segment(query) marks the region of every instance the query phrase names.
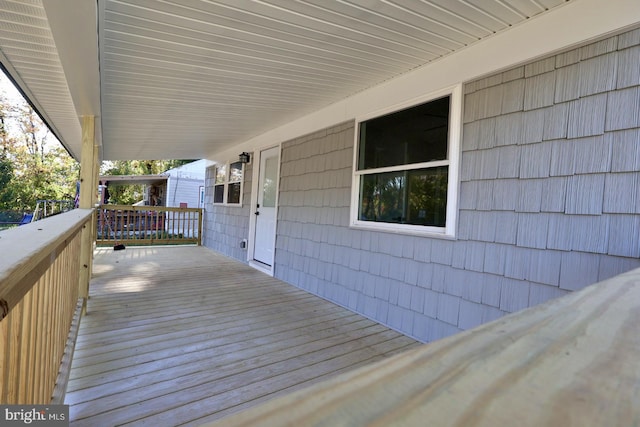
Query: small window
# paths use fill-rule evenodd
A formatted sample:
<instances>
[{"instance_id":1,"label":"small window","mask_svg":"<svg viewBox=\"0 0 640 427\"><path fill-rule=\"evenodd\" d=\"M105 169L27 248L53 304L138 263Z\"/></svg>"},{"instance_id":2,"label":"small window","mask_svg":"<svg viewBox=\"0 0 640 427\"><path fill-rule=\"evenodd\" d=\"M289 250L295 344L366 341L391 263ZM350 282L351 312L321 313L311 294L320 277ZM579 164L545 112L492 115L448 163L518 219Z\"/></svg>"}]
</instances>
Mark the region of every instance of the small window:
<instances>
[{"instance_id":1,"label":"small window","mask_svg":"<svg viewBox=\"0 0 640 427\"><path fill-rule=\"evenodd\" d=\"M235 162L230 165L229 181L228 185L227 198L227 204L240 204L241 194L243 163L239 162Z\"/></svg>"},{"instance_id":2,"label":"small window","mask_svg":"<svg viewBox=\"0 0 640 427\"><path fill-rule=\"evenodd\" d=\"M244 167L242 162L235 162L234 163L217 166L215 170L214 195L214 204L238 205L242 205L242 190Z\"/></svg>"},{"instance_id":3,"label":"small window","mask_svg":"<svg viewBox=\"0 0 640 427\"><path fill-rule=\"evenodd\" d=\"M224 190L226 182L226 165L216 166L215 182L214 189L214 203L224 203Z\"/></svg>"},{"instance_id":4,"label":"small window","mask_svg":"<svg viewBox=\"0 0 640 427\"><path fill-rule=\"evenodd\" d=\"M355 159L351 226L400 232L421 233L452 234L455 217L455 206L457 174L460 116L459 90L454 90L434 99L384 115L363 120L358 123Z\"/></svg>"}]
</instances>

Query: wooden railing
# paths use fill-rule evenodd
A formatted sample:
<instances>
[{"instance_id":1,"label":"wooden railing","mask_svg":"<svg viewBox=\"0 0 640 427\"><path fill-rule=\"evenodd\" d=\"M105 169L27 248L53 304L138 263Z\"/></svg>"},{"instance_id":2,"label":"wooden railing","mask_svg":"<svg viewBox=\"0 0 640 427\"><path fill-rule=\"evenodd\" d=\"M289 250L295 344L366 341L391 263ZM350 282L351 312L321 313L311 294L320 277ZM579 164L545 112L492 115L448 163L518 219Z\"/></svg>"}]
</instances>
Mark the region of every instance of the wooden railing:
<instances>
[{"instance_id":1,"label":"wooden railing","mask_svg":"<svg viewBox=\"0 0 640 427\"><path fill-rule=\"evenodd\" d=\"M244 412L203 426L365 426L479 426L496 427L519 426L535 427L542 426L640 426L640 270L634 270L539 306L513 314L479 327L418 348L255 407Z\"/></svg>"},{"instance_id":2,"label":"wooden railing","mask_svg":"<svg viewBox=\"0 0 640 427\"><path fill-rule=\"evenodd\" d=\"M60 368L70 361L74 340L72 330L78 323L83 300L79 296L79 281L81 266L80 258L82 229L91 225L92 210L84 209L69 212L0 233L0 404L37 404L62 403L54 398L57 384L61 387L65 380Z\"/></svg>"},{"instance_id":3,"label":"wooden railing","mask_svg":"<svg viewBox=\"0 0 640 427\"><path fill-rule=\"evenodd\" d=\"M150 245L201 244L202 228L202 209L194 208L184 208L116 205L101 205L97 212L97 226L96 241L98 245Z\"/></svg>"}]
</instances>

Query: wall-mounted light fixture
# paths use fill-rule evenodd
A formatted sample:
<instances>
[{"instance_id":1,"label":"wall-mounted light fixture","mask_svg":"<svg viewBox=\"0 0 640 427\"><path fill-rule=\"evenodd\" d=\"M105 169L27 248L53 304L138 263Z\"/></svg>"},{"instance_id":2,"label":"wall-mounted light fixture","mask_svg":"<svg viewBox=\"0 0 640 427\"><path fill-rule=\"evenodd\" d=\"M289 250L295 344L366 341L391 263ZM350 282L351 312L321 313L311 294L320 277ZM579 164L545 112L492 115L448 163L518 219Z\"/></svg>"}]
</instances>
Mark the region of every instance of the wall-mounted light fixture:
<instances>
[{"instance_id":1,"label":"wall-mounted light fixture","mask_svg":"<svg viewBox=\"0 0 640 427\"><path fill-rule=\"evenodd\" d=\"M245 164L250 162L250 154L246 152L241 152L243 153L239 154L239 162L244 163L246 163Z\"/></svg>"}]
</instances>

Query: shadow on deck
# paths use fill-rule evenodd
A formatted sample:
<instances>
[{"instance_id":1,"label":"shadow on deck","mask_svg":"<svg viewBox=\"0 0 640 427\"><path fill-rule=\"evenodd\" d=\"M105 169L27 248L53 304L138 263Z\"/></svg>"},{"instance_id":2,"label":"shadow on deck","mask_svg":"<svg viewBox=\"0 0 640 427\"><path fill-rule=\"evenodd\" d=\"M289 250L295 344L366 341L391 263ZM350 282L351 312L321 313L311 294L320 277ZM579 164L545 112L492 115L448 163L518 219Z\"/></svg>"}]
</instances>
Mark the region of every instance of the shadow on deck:
<instances>
[{"instance_id":1,"label":"shadow on deck","mask_svg":"<svg viewBox=\"0 0 640 427\"><path fill-rule=\"evenodd\" d=\"M65 402L70 405L71 426L153 425L198 425L242 410L272 398L416 346L417 342L363 317L202 247L179 247L127 248L124 252L101 247L96 253L87 315L82 319Z\"/></svg>"}]
</instances>

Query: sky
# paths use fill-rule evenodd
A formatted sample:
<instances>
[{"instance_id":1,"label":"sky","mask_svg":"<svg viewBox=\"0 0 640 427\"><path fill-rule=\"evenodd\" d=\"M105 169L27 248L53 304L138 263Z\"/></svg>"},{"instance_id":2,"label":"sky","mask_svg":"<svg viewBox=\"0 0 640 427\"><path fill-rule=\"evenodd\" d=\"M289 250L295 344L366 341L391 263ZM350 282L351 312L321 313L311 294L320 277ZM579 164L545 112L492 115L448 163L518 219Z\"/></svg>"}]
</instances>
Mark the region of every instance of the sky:
<instances>
[{"instance_id":1,"label":"sky","mask_svg":"<svg viewBox=\"0 0 640 427\"><path fill-rule=\"evenodd\" d=\"M24 102L24 98L22 96L12 83L6 76L0 68L0 92L4 94L13 102Z\"/></svg>"}]
</instances>

